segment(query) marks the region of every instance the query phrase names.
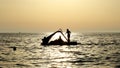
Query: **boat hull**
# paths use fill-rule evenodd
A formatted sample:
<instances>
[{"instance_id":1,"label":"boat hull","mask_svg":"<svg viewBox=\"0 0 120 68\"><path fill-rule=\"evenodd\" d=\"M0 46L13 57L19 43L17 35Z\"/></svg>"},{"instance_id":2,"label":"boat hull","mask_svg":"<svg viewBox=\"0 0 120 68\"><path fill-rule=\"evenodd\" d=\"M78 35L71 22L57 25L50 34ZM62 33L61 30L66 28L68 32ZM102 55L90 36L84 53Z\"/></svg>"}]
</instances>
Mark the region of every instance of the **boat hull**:
<instances>
[{"instance_id":1,"label":"boat hull","mask_svg":"<svg viewBox=\"0 0 120 68\"><path fill-rule=\"evenodd\" d=\"M60 43L62 42L57 43L55 42L50 42L52 43L44 44L46 43L41 43L41 45L77 45L77 42L73 42L67 43L69 42L64 42Z\"/></svg>"}]
</instances>

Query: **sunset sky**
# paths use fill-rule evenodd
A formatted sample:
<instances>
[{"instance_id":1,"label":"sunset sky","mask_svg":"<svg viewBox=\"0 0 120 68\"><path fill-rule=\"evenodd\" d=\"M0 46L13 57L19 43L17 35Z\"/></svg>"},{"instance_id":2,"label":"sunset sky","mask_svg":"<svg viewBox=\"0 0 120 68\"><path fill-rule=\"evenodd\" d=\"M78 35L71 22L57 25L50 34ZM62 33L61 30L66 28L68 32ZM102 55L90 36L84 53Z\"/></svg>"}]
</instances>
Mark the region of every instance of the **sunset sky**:
<instances>
[{"instance_id":1,"label":"sunset sky","mask_svg":"<svg viewBox=\"0 0 120 68\"><path fill-rule=\"evenodd\" d=\"M79 31L77 32L84 31L115 31L120 32L120 0L0 0L0 32L35 32L50 31L54 31L59 29L60 28L64 30L68 28L72 31Z\"/></svg>"}]
</instances>

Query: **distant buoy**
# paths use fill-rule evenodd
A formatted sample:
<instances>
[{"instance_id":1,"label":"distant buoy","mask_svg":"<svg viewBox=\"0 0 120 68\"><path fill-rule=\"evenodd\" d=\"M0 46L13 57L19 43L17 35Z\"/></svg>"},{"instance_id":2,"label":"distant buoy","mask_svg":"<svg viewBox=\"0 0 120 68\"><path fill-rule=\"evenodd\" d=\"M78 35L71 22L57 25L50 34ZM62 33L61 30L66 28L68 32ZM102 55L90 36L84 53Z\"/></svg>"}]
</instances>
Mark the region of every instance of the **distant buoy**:
<instances>
[{"instance_id":1,"label":"distant buoy","mask_svg":"<svg viewBox=\"0 0 120 68\"><path fill-rule=\"evenodd\" d=\"M16 51L17 48L15 47L13 47L13 51Z\"/></svg>"}]
</instances>

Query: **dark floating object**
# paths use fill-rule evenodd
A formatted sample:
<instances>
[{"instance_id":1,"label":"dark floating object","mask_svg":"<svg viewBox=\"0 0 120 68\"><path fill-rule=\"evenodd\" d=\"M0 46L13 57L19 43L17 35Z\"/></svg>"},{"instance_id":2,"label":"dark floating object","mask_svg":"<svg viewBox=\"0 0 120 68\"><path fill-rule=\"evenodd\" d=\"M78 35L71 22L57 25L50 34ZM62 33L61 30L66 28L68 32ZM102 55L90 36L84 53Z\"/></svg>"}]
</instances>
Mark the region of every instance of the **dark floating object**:
<instances>
[{"instance_id":1,"label":"dark floating object","mask_svg":"<svg viewBox=\"0 0 120 68\"><path fill-rule=\"evenodd\" d=\"M67 32L67 38L63 33L61 29L53 33L47 37L44 37L42 40L41 46L42 45L77 45L77 42L75 41L70 41L70 34L72 32L70 32L68 28L66 34ZM61 34L67 41L62 40L61 36L59 36L59 38L53 41L50 41L50 39L57 33L61 33Z\"/></svg>"},{"instance_id":2,"label":"dark floating object","mask_svg":"<svg viewBox=\"0 0 120 68\"><path fill-rule=\"evenodd\" d=\"M15 47L13 47L13 51L16 51L17 48Z\"/></svg>"},{"instance_id":3,"label":"dark floating object","mask_svg":"<svg viewBox=\"0 0 120 68\"><path fill-rule=\"evenodd\" d=\"M17 47L9 47L13 49L13 51L16 51L17 49Z\"/></svg>"}]
</instances>

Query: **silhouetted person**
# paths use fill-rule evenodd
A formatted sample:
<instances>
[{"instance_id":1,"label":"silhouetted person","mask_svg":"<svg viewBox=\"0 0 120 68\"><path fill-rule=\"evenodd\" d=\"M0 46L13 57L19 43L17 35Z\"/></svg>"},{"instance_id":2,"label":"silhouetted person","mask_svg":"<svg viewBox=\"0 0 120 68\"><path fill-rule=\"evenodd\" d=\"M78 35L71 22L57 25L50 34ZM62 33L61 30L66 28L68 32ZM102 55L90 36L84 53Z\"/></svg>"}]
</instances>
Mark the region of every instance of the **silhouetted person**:
<instances>
[{"instance_id":1,"label":"silhouetted person","mask_svg":"<svg viewBox=\"0 0 120 68\"><path fill-rule=\"evenodd\" d=\"M49 42L48 41L46 37L45 36L42 40L44 45L45 44Z\"/></svg>"},{"instance_id":2,"label":"silhouetted person","mask_svg":"<svg viewBox=\"0 0 120 68\"><path fill-rule=\"evenodd\" d=\"M70 35L71 33L69 29L67 29L66 34L67 32L68 44L70 43Z\"/></svg>"}]
</instances>

